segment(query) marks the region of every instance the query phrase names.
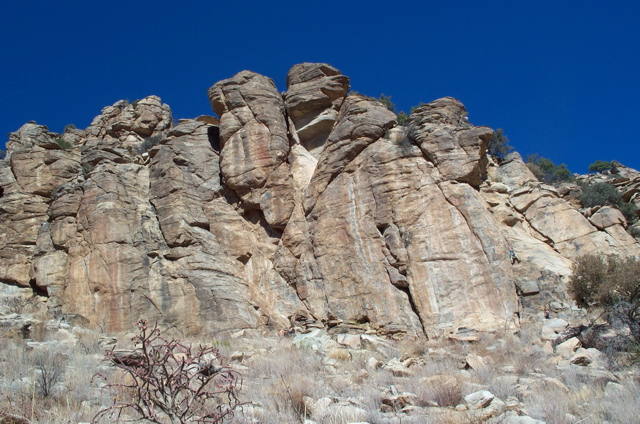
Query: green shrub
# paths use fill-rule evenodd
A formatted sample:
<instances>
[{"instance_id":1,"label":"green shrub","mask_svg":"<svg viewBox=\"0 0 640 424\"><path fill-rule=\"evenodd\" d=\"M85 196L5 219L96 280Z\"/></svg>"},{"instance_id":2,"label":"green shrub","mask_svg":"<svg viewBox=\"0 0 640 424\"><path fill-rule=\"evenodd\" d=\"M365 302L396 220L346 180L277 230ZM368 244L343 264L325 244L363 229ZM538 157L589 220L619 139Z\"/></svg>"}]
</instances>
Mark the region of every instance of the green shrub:
<instances>
[{"instance_id":1,"label":"green shrub","mask_svg":"<svg viewBox=\"0 0 640 424\"><path fill-rule=\"evenodd\" d=\"M73 147L71 143L67 142L67 141L60 137L59 137L54 140L59 147L64 150L68 150L72 148Z\"/></svg>"},{"instance_id":2,"label":"green shrub","mask_svg":"<svg viewBox=\"0 0 640 424\"><path fill-rule=\"evenodd\" d=\"M394 104L391 99L391 96L388 96L384 94L381 94L377 100L383 104L387 109L395 113L396 109Z\"/></svg>"},{"instance_id":3,"label":"green shrub","mask_svg":"<svg viewBox=\"0 0 640 424\"><path fill-rule=\"evenodd\" d=\"M616 205L622 201L621 196L616 187L608 183L602 182L582 186L582 193L580 197L580 200L583 207L589 207L607 205Z\"/></svg>"},{"instance_id":4,"label":"green shrub","mask_svg":"<svg viewBox=\"0 0 640 424\"><path fill-rule=\"evenodd\" d=\"M504 133L503 129L498 129L493 132L491 139L489 141L487 150L489 154L499 160L502 160L508 154L514 150L512 146L509 144L509 140Z\"/></svg>"},{"instance_id":5,"label":"green shrub","mask_svg":"<svg viewBox=\"0 0 640 424\"><path fill-rule=\"evenodd\" d=\"M599 182L582 186L582 193L580 197L580 201L583 207L589 207L609 205L615 207L621 211L630 224L637 220L637 210L634 204L625 202L616 187L608 183L603 182Z\"/></svg>"},{"instance_id":6,"label":"green shrub","mask_svg":"<svg viewBox=\"0 0 640 424\"><path fill-rule=\"evenodd\" d=\"M588 168L589 171L592 172L602 173L608 171L612 171L616 168L614 163L613 161L609 162L605 161L597 160L596 161L590 164Z\"/></svg>"},{"instance_id":7,"label":"green shrub","mask_svg":"<svg viewBox=\"0 0 640 424\"><path fill-rule=\"evenodd\" d=\"M399 125L403 125L404 126L408 124L410 120L408 115L404 112L401 112L397 114L397 121Z\"/></svg>"},{"instance_id":8,"label":"green shrub","mask_svg":"<svg viewBox=\"0 0 640 424\"><path fill-rule=\"evenodd\" d=\"M527 166L538 179L546 183L551 184L573 181L575 178L565 164L558 165L549 159L540 156L534 153L527 158Z\"/></svg>"},{"instance_id":9,"label":"green shrub","mask_svg":"<svg viewBox=\"0 0 640 424\"><path fill-rule=\"evenodd\" d=\"M0 149L0 160L4 159L6 155L6 151L2 149Z\"/></svg>"},{"instance_id":10,"label":"green shrub","mask_svg":"<svg viewBox=\"0 0 640 424\"><path fill-rule=\"evenodd\" d=\"M72 123L65 125L63 129L63 132L66 132L70 130L77 129L76 125Z\"/></svg>"}]
</instances>

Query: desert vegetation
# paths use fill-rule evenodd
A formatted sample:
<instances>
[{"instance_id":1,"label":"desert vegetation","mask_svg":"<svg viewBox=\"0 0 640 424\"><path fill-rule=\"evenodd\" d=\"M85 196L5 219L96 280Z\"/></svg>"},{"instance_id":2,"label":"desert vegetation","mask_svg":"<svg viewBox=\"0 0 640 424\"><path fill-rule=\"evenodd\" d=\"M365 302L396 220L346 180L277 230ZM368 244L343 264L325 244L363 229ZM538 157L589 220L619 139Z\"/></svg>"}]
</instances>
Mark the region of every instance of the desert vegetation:
<instances>
[{"instance_id":1,"label":"desert vegetation","mask_svg":"<svg viewBox=\"0 0 640 424\"><path fill-rule=\"evenodd\" d=\"M581 306L599 312L598 318L602 318L606 321L607 327L595 321L582 332L590 338L588 343L610 354L613 360L621 359L616 356L621 353L631 354L630 359L635 362L640 359L637 353L640 342L640 260L634 257L622 258L613 256L587 255L577 259L573 274L570 281L570 288L576 301ZM599 334L612 329L613 336L608 339L603 339Z\"/></svg>"},{"instance_id":2,"label":"desert vegetation","mask_svg":"<svg viewBox=\"0 0 640 424\"><path fill-rule=\"evenodd\" d=\"M634 204L625 202L621 194L615 186L606 182L595 182L590 184L584 184L581 186L582 190L580 197L580 201L583 207L605 206L606 205L613 206L621 211L630 225L638 219L637 214L637 210Z\"/></svg>"},{"instance_id":3,"label":"desert vegetation","mask_svg":"<svg viewBox=\"0 0 640 424\"><path fill-rule=\"evenodd\" d=\"M578 422L628 423L638 406L637 391L640 387L632 375L615 377L602 367L575 365L547 352L539 331L529 327L518 332L486 334L470 341L407 338L394 342L373 336L329 334L322 330L296 333L290 336L238 337L218 341L215 348L163 338L157 327L141 327L129 347L104 350L106 338L86 332L64 350L51 341L47 349L50 353L41 361L42 347L17 341L5 344L0 350L2 399L0 413L23 417L34 423L136 422L295 423L340 424L367 422L372 424L437 422L467 424L489 422L525 415L549 424L568 424ZM47 370L47 381L43 383L41 371L43 367ZM475 404L479 392L483 395L482 406Z\"/></svg>"},{"instance_id":4,"label":"desert vegetation","mask_svg":"<svg viewBox=\"0 0 640 424\"><path fill-rule=\"evenodd\" d=\"M603 173L607 172L614 173L617 171L617 165L616 161L605 161L597 160L589 165L588 170L595 173Z\"/></svg>"},{"instance_id":5,"label":"desert vegetation","mask_svg":"<svg viewBox=\"0 0 640 424\"><path fill-rule=\"evenodd\" d=\"M528 156L526 163L528 167L531 171L539 180L549 184L554 184L573 181L574 177L565 164L555 164L552 160L536 154L533 154Z\"/></svg>"},{"instance_id":6,"label":"desert vegetation","mask_svg":"<svg viewBox=\"0 0 640 424\"><path fill-rule=\"evenodd\" d=\"M54 140L57 145L63 150L68 150L72 148L73 147L72 144L65 140L61 137L59 137Z\"/></svg>"},{"instance_id":7,"label":"desert vegetation","mask_svg":"<svg viewBox=\"0 0 640 424\"><path fill-rule=\"evenodd\" d=\"M509 144L509 140L505 134L503 129L499 129L495 130L488 144L487 151L489 154L500 161L504 159L506 155L513 151L513 147Z\"/></svg>"},{"instance_id":8,"label":"desert vegetation","mask_svg":"<svg viewBox=\"0 0 640 424\"><path fill-rule=\"evenodd\" d=\"M96 377L104 381L104 387L111 392L113 404L101 410L94 418L93 422L111 422L125 418L133 417L137 420L161 424L165 422L176 423L199 423L216 424L221 423L232 417L238 404L238 393L242 385L242 380L237 372L223 365L223 359L216 348L210 346L185 344L176 340L163 337L157 325L151 327L144 321L139 321L138 326L139 333L133 339L134 347L131 351L119 352L113 349L107 353L106 357L118 371L113 375L97 374Z\"/></svg>"}]
</instances>

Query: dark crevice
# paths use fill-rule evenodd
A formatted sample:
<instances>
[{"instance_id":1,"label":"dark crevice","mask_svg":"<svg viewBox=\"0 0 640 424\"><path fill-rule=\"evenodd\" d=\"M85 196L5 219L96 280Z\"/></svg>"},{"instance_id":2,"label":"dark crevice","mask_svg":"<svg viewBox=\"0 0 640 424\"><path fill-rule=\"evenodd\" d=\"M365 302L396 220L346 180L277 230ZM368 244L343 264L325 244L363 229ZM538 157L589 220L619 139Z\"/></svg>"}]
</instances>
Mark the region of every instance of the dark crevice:
<instances>
[{"instance_id":1,"label":"dark crevice","mask_svg":"<svg viewBox=\"0 0 640 424\"><path fill-rule=\"evenodd\" d=\"M376 227L381 236L385 235L384 234L384 231L387 229L388 225L387 223L379 223L381 224L377 224Z\"/></svg>"},{"instance_id":2,"label":"dark crevice","mask_svg":"<svg viewBox=\"0 0 640 424\"><path fill-rule=\"evenodd\" d=\"M415 314L419 321L422 329L423 334L428 338L428 335L420 314L414 300L408 287L397 287L398 289L406 294L411 308L414 314Z\"/></svg>"},{"instance_id":3,"label":"dark crevice","mask_svg":"<svg viewBox=\"0 0 640 424\"><path fill-rule=\"evenodd\" d=\"M193 222L191 223L188 224L192 227L199 228L200 228L210 232L210 224L207 222Z\"/></svg>"},{"instance_id":4,"label":"dark crevice","mask_svg":"<svg viewBox=\"0 0 640 424\"><path fill-rule=\"evenodd\" d=\"M386 269L389 276L389 280L392 285L403 293L405 293L409 302L411 309L420 323L423 334L428 338L428 336L423 322L411 293L408 280L406 279L407 275L406 265L402 263L393 255L393 251L388 244L384 234L390 225L387 223L382 223L375 225L385 243L385 245L391 257L386 259L390 267ZM392 277L391 272L394 268L402 278L396 278Z\"/></svg>"},{"instance_id":5,"label":"dark crevice","mask_svg":"<svg viewBox=\"0 0 640 424\"><path fill-rule=\"evenodd\" d=\"M48 297L49 297L47 287L42 287L37 285L35 279L30 279L29 284L34 294L39 296Z\"/></svg>"},{"instance_id":6,"label":"dark crevice","mask_svg":"<svg viewBox=\"0 0 640 424\"><path fill-rule=\"evenodd\" d=\"M244 265L246 265L251 257L252 257L252 254L249 252L246 253L236 258L239 261Z\"/></svg>"},{"instance_id":7,"label":"dark crevice","mask_svg":"<svg viewBox=\"0 0 640 424\"><path fill-rule=\"evenodd\" d=\"M207 134L209 142L212 148L216 153L220 153L221 149L220 131L218 126L209 126L207 129Z\"/></svg>"},{"instance_id":8,"label":"dark crevice","mask_svg":"<svg viewBox=\"0 0 640 424\"><path fill-rule=\"evenodd\" d=\"M0 284L2 284L20 288L26 288L26 287L18 283L17 281L8 279L0 279Z\"/></svg>"},{"instance_id":9,"label":"dark crevice","mask_svg":"<svg viewBox=\"0 0 640 424\"><path fill-rule=\"evenodd\" d=\"M269 224L264 216L263 211L259 209L251 209L249 210L243 210L242 217L247 221L259 225L264 228L267 233L269 237L280 239L282 236L284 229L281 229L273 227Z\"/></svg>"}]
</instances>

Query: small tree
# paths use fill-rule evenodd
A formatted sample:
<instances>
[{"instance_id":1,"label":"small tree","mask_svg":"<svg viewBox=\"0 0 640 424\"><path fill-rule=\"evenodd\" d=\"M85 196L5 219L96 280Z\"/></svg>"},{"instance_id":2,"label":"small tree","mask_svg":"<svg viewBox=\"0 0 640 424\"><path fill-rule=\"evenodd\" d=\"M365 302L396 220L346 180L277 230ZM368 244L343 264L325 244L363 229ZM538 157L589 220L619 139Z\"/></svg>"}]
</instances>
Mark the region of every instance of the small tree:
<instances>
[{"instance_id":1,"label":"small tree","mask_svg":"<svg viewBox=\"0 0 640 424\"><path fill-rule=\"evenodd\" d=\"M588 255L577 258L569 284L570 289L577 303L583 307L599 306L603 308L607 315L609 320L616 319L622 320L629 326L632 336L636 342L640 342L640 261L634 257L622 258L614 256L604 257L600 255Z\"/></svg>"},{"instance_id":2,"label":"small tree","mask_svg":"<svg viewBox=\"0 0 640 424\"><path fill-rule=\"evenodd\" d=\"M35 381L39 391L43 397L47 397L51 396L56 385L61 382L66 368L66 361L63 355L59 353L44 351L34 353L33 359L32 357L34 367L37 374Z\"/></svg>"},{"instance_id":3,"label":"small tree","mask_svg":"<svg viewBox=\"0 0 640 424\"><path fill-rule=\"evenodd\" d=\"M630 225L637 220L637 210L634 204L625 202L617 188L611 184L603 182L599 182L582 186L582 193L580 197L580 200L583 207L589 207L609 205L615 207L621 211Z\"/></svg>"},{"instance_id":4,"label":"small tree","mask_svg":"<svg viewBox=\"0 0 640 424\"><path fill-rule=\"evenodd\" d=\"M392 99L392 97L384 94L381 94L377 100L383 104L387 109L395 113L396 109L394 104L391 99Z\"/></svg>"},{"instance_id":5,"label":"small tree","mask_svg":"<svg viewBox=\"0 0 640 424\"><path fill-rule=\"evenodd\" d=\"M399 112L397 115L397 121L399 125L403 125L404 126L408 124L410 120L408 115L404 112Z\"/></svg>"},{"instance_id":6,"label":"small tree","mask_svg":"<svg viewBox=\"0 0 640 424\"><path fill-rule=\"evenodd\" d=\"M612 171L616 168L614 162L610 162L598 160L596 160L596 161L590 164L588 168L589 171L592 172L603 173L608 171Z\"/></svg>"},{"instance_id":7,"label":"small tree","mask_svg":"<svg viewBox=\"0 0 640 424\"><path fill-rule=\"evenodd\" d=\"M546 183L551 184L573 181L574 177L565 164L556 165L554 162L547 158L542 157L534 153L527 158L527 165L534 175L540 180Z\"/></svg>"},{"instance_id":8,"label":"small tree","mask_svg":"<svg viewBox=\"0 0 640 424\"><path fill-rule=\"evenodd\" d=\"M138 322L139 334L133 338L136 350L122 354L113 350L105 355L126 377L123 383L107 383L106 388L115 391L113 405L99 412L93 419L94 423L105 417L119 421L123 413L131 413L137 416L137 420L160 424L196 423L219 424L232 417L236 408L239 404L238 395L242 383L238 373L220 364L223 359L216 348L201 345L196 347L183 344L173 339L165 339L156 324L153 328L149 328L146 322L142 320ZM128 393L130 398L124 400L117 395L117 391ZM107 379L99 373L96 377Z\"/></svg>"},{"instance_id":9,"label":"small tree","mask_svg":"<svg viewBox=\"0 0 640 424\"><path fill-rule=\"evenodd\" d=\"M489 141L487 150L489 154L499 160L502 160L508 154L514 150L512 146L509 144L509 140L504 133L503 129L497 129L492 135L491 139Z\"/></svg>"}]
</instances>

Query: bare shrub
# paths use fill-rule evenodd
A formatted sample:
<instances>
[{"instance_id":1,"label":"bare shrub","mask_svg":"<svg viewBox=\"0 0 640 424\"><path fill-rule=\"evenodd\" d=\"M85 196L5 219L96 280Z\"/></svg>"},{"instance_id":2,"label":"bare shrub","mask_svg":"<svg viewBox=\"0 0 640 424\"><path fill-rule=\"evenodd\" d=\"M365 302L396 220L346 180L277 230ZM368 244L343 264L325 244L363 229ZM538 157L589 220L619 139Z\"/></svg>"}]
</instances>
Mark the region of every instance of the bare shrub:
<instances>
[{"instance_id":1,"label":"bare shrub","mask_svg":"<svg viewBox=\"0 0 640 424\"><path fill-rule=\"evenodd\" d=\"M308 413L304 398L313 394L310 391L310 385L308 379L292 378L285 378L281 376L282 390L281 395L284 399L286 404L296 416L302 419L306 418Z\"/></svg>"},{"instance_id":2,"label":"bare shrub","mask_svg":"<svg viewBox=\"0 0 640 424\"><path fill-rule=\"evenodd\" d=\"M598 307L603 309L603 315L612 327L629 327L630 337L619 337L615 340L609 340L602 343L598 342L599 325L592 325L586 328L581 338L585 346L603 348L611 359L617 351L629 351L636 343L640 343L640 260L632 257L626 258L621 258L614 256L605 257L590 255L577 258L573 275L570 281L570 288L577 303L584 307Z\"/></svg>"},{"instance_id":3,"label":"bare shrub","mask_svg":"<svg viewBox=\"0 0 640 424\"><path fill-rule=\"evenodd\" d=\"M419 387L416 393L422 406L429 406L433 402L442 407L452 407L462 403L463 398L462 393L462 388L459 381L455 378L437 385L425 386Z\"/></svg>"},{"instance_id":4,"label":"bare shrub","mask_svg":"<svg viewBox=\"0 0 640 424\"><path fill-rule=\"evenodd\" d=\"M31 359L36 372L36 385L40 394L44 397L52 396L55 386L61 382L65 371L67 360L62 354L54 352L42 351L34 353Z\"/></svg>"},{"instance_id":5,"label":"bare shrub","mask_svg":"<svg viewBox=\"0 0 640 424\"><path fill-rule=\"evenodd\" d=\"M121 381L111 381L99 374L95 376L107 380L106 387L113 392L113 405L100 411L94 418L93 423L103 418L120 420L122 414L133 414L139 419L154 423L196 423L219 424L232 417L239 404L238 395L242 382L237 372L221 365L223 359L216 348L200 345L196 347L183 344L174 339L164 339L156 324L150 329L142 319L138 324L139 334L133 338L135 350L124 353L111 350L106 356L120 372Z\"/></svg>"},{"instance_id":6,"label":"bare shrub","mask_svg":"<svg viewBox=\"0 0 640 424\"><path fill-rule=\"evenodd\" d=\"M640 383L632 381L623 382L623 388L614 396L610 396L603 399L599 405L605 420L612 423L619 424L636 422L638 419L638 412L640 409L640 398L637 393L640 393Z\"/></svg>"},{"instance_id":7,"label":"bare shrub","mask_svg":"<svg viewBox=\"0 0 640 424\"><path fill-rule=\"evenodd\" d=\"M554 390L545 385L544 390L540 390L534 393L529 397L525 399L525 404L527 410L533 418L541 419L550 424L570 424L567 415L570 411L570 406L572 402L569 396L566 392L559 390Z\"/></svg>"}]
</instances>

